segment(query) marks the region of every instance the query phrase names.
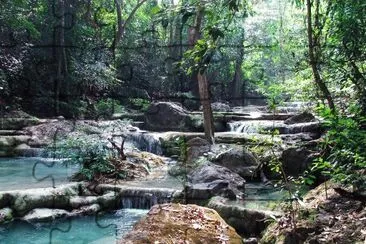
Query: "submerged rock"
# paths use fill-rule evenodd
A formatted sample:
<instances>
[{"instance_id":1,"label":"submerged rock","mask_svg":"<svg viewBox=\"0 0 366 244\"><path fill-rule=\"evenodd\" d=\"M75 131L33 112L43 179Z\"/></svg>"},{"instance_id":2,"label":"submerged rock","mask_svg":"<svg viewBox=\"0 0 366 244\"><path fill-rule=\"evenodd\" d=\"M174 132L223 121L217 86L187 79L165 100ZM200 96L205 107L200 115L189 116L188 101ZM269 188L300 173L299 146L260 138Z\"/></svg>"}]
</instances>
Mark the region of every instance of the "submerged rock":
<instances>
[{"instance_id":1,"label":"submerged rock","mask_svg":"<svg viewBox=\"0 0 366 244\"><path fill-rule=\"evenodd\" d=\"M233 204L229 202L229 200L222 197L213 197L208 204L208 207L216 210L224 220L236 229L236 231L242 234L259 236L262 231L269 225L268 220L275 216L280 217L282 213L267 210L259 209L252 209L246 208L242 206Z\"/></svg>"},{"instance_id":2,"label":"submerged rock","mask_svg":"<svg viewBox=\"0 0 366 244\"><path fill-rule=\"evenodd\" d=\"M233 228L226 224L224 220L220 217L216 211L211 209L194 205L166 204L156 205L151 209L146 217L142 219L136 224L131 232L126 235L123 239L117 242L121 244L154 243L229 243L231 244L242 243L242 239Z\"/></svg>"}]
</instances>

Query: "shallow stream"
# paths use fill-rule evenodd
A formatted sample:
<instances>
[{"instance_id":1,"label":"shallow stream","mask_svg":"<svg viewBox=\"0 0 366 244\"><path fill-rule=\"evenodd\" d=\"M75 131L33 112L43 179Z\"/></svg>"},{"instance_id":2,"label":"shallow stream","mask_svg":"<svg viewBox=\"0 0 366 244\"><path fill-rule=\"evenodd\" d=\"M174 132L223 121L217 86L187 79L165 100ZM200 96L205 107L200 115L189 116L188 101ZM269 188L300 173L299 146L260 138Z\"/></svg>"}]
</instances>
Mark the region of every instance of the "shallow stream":
<instances>
[{"instance_id":1,"label":"shallow stream","mask_svg":"<svg viewBox=\"0 0 366 244\"><path fill-rule=\"evenodd\" d=\"M130 230L137 221L146 214L148 210L132 209L124 209L116 211L115 213L106 214L97 218L94 216L85 216L72 219L54 221L54 223L30 224L25 222L15 221L9 224L0 226L0 243L9 244L70 244L113 244Z\"/></svg>"}]
</instances>

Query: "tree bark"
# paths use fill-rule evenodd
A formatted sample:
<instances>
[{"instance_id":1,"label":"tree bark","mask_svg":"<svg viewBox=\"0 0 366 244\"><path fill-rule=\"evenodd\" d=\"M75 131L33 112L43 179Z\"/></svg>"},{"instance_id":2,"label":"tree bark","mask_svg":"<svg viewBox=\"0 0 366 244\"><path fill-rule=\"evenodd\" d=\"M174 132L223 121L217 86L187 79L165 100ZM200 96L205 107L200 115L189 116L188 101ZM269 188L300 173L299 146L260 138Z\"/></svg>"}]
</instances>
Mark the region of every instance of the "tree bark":
<instances>
[{"instance_id":1,"label":"tree bark","mask_svg":"<svg viewBox=\"0 0 366 244\"><path fill-rule=\"evenodd\" d=\"M204 13L204 8L202 7L202 3L200 2L197 6L196 14L195 18L194 25L188 29L188 44L193 48L197 41L200 39L201 35L201 29L202 21ZM200 97L198 83L198 79L197 75L198 71L197 71L192 72L192 73L189 86L192 93L194 97Z\"/></svg>"},{"instance_id":2,"label":"tree bark","mask_svg":"<svg viewBox=\"0 0 366 244\"><path fill-rule=\"evenodd\" d=\"M200 99L201 104L203 108L204 130L206 139L212 144L214 143L214 126L213 117L210 98L209 83L205 71L201 72L198 70L195 72L193 72L192 79L198 83L198 91ZM204 9L201 1L197 7L196 19L195 17L194 27L189 29L189 44L195 45L201 36L201 31L200 33L204 13Z\"/></svg>"},{"instance_id":3,"label":"tree bark","mask_svg":"<svg viewBox=\"0 0 366 244\"><path fill-rule=\"evenodd\" d=\"M209 83L207 77L205 73L201 74L202 73L198 72L197 77L199 89L199 92L201 104L203 108L204 130L205 136L208 141L212 144L214 144L214 126L213 115L211 105L209 86Z\"/></svg>"},{"instance_id":4,"label":"tree bark","mask_svg":"<svg viewBox=\"0 0 366 244\"><path fill-rule=\"evenodd\" d=\"M240 39L240 46L238 56L236 59L234 76L231 85L231 93L230 95L232 100L231 101L233 104L238 105L240 104L240 100L242 99L242 105L244 105L245 93L244 95L243 87L245 90L245 85L242 80L243 73L241 67L243 62L244 50L243 41L244 43L244 31L242 28Z\"/></svg>"},{"instance_id":5,"label":"tree bark","mask_svg":"<svg viewBox=\"0 0 366 244\"><path fill-rule=\"evenodd\" d=\"M131 20L134 16L136 12L147 0L142 0L138 1L138 2L125 21L123 21L122 16L122 8L123 2L120 3L119 0L114 0L114 3L116 7L117 17L117 30L115 36L115 37L110 48L111 52L112 52L113 60L115 60L115 51L118 44L122 38L123 37L126 26Z\"/></svg>"},{"instance_id":6,"label":"tree bark","mask_svg":"<svg viewBox=\"0 0 366 244\"><path fill-rule=\"evenodd\" d=\"M331 109L334 114L335 112L335 106L330 92L324 81L322 80L318 67L318 54L320 48L318 39L317 37L315 42L314 39L314 35L312 23L312 7L311 0L306 0L307 10L307 26L308 44L309 58L309 62L311 66L314 79L314 81L320 90L327 101L328 103L329 108ZM316 45L317 45L318 51L314 50Z\"/></svg>"},{"instance_id":7,"label":"tree bark","mask_svg":"<svg viewBox=\"0 0 366 244\"><path fill-rule=\"evenodd\" d=\"M67 59L65 47L65 4L64 0L60 0L58 1L59 7L59 17L60 15L57 31L58 36L57 37L57 42L58 46L56 50L57 69L57 73L54 86L55 102L55 115L59 115L60 111L59 104L61 88L62 83L68 71L67 66Z\"/></svg>"}]
</instances>

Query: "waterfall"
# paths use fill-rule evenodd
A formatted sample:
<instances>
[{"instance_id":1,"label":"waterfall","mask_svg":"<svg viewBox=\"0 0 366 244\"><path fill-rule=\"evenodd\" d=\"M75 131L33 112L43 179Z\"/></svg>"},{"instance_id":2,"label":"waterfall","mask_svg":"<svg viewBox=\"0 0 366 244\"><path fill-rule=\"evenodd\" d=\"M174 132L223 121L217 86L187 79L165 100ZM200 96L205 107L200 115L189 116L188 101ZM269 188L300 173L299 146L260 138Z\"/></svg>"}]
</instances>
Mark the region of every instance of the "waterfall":
<instances>
[{"instance_id":1,"label":"waterfall","mask_svg":"<svg viewBox=\"0 0 366 244\"><path fill-rule=\"evenodd\" d=\"M229 122L228 124L231 132L242 133L258 133L260 129L260 128L259 124L254 121L236 121L232 122Z\"/></svg>"},{"instance_id":2,"label":"waterfall","mask_svg":"<svg viewBox=\"0 0 366 244\"><path fill-rule=\"evenodd\" d=\"M127 137L130 143L131 143L137 148L142 151L145 151L153 153L157 155L163 155L162 150L161 143L159 139L158 135L144 131L136 130L138 131L127 133Z\"/></svg>"},{"instance_id":3,"label":"waterfall","mask_svg":"<svg viewBox=\"0 0 366 244\"><path fill-rule=\"evenodd\" d=\"M228 123L231 132L242 133L249 133L247 134L256 133L262 133L267 131L278 130L280 134L293 134L298 133L317 132L319 128L319 122L311 122L299 123L291 125L284 124L283 121L275 120L249 120L247 121L233 121Z\"/></svg>"},{"instance_id":4,"label":"waterfall","mask_svg":"<svg viewBox=\"0 0 366 244\"><path fill-rule=\"evenodd\" d=\"M150 209L153 205L171 202L174 194L176 190L168 189L150 189L142 188L140 189L127 189L122 192L121 196L122 208Z\"/></svg>"}]
</instances>

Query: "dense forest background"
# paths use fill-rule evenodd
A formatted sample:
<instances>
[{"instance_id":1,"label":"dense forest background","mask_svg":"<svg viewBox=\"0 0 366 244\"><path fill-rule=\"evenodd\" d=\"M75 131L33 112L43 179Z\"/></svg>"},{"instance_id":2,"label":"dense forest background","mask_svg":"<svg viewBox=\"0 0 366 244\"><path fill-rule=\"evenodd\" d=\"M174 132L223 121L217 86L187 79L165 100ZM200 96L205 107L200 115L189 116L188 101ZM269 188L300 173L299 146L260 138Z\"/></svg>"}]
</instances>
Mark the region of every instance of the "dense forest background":
<instances>
[{"instance_id":1,"label":"dense forest background","mask_svg":"<svg viewBox=\"0 0 366 244\"><path fill-rule=\"evenodd\" d=\"M263 97L270 98L277 103L281 100L302 100L320 102L327 101L332 110L349 113L365 112L365 3L361 1L287 1L283 0L269 1L241 1L231 0L209 1L186 0L180 1L132 1L19 0L15 1L2 1L0 22L1 30L0 78L2 103L8 108L19 106L35 115L44 116L63 115L70 118L91 117L99 109L114 105L115 110L130 106L140 108L154 100L173 100L181 102L190 109L197 109L199 105L198 85L194 67L205 67L213 101L227 101L234 105L243 105L259 103Z\"/></svg>"}]
</instances>

